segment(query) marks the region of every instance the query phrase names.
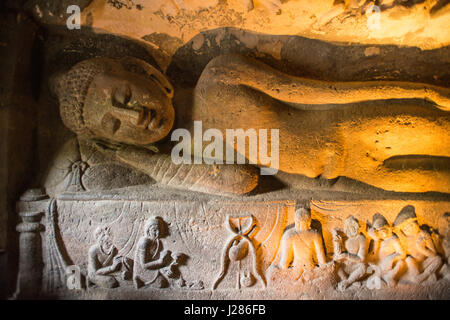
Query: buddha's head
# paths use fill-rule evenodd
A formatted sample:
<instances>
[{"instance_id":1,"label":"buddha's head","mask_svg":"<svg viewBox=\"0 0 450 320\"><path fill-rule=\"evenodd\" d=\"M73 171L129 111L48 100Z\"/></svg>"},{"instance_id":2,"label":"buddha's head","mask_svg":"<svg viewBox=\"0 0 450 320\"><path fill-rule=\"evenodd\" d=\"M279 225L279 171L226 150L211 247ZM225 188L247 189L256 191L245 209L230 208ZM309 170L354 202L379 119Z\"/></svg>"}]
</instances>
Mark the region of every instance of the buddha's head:
<instances>
[{"instance_id":1,"label":"buddha's head","mask_svg":"<svg viewBox=\"0 0 450 320\"><path fill-rule=\"evenodd\" d=\"M379 213L375 213L372 219L372 226L375 231L378 238L381 239L387 239L391 237L393 235L391 227L387 221L384 216Z\"/></svg>"},{"instance_id":2,"label":"buddha's head","mask_svg":"<svg viewBox=\"0 0 450 320\"><path fill-rule=\"evenodd\" d=\"M354 216L350 216L345 220L344 225L344 230L347 236L350 237L354 237L358 235L360 226L358 221Z\"/></svg>"},{"instance_id":3,"label":"buddha's head","mask_svg":"<svg viewBox=\"0 0 450 320\"><path fill-rule=\"evenodd\" d=\"M418 234L420 231L420 227L418 223L416 214L414 206L408 205L403 208L397 216L394 222L394 226L403 232L407 236L412 236Z\"/></svg>"},{"instance_id":4,"label":"buddha's head","mask_svg":"<svg viewBox=\"0 0 450 320\"><path fill-rule=\"evenodd\" d=\"M171 100L173 95L173 88L164 75L149 64L136 58L126 57L119 60L101 57L85 60L75 65L66 73L53 76L50 82L51 89L58 96L61 117L65 125L79 136L127 144L145 146L160 140L167 136L174 124L174 111Z\"/></svg>"}]
</instances>

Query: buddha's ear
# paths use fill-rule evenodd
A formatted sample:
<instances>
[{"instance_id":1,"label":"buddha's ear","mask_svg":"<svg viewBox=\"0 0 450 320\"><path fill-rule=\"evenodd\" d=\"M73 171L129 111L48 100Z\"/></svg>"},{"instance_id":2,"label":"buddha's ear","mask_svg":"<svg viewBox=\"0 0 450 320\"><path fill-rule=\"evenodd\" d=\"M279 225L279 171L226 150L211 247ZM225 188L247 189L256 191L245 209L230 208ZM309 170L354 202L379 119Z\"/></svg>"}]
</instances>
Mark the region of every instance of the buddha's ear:
<instances>
[{"instance_id":1,"label":"buddha's ear","mask_svg":"<svg viewBox=\"0 0 450 320\"><path fill-rule=\"evenodd\" d=\"M143 60L128 56L121 59L120 60L123 67L128 71L138 73L143 75L154 80L164 93L170 98L172 98L174 94L174 88L165 76L161 72L151 65Z\"/></svg>"}]
</instances>

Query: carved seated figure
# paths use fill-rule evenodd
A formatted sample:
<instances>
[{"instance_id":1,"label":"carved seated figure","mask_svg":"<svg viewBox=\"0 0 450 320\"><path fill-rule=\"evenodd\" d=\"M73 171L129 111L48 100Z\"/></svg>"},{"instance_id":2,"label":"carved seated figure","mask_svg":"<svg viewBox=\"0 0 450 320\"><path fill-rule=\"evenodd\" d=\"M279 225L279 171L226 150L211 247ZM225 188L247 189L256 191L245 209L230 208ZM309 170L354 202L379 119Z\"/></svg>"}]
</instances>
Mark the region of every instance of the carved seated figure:
<instances>
[{"instance_id":1,"label":"carved seated figure","mask_svg":"<svg viewBox=\"0 0 450 320\"><path fill-rule=\"evenodd\" d=\"M294 228L287 230L282 236L280 249L281 253L279 267L290 274L289 277L296 281L302 277L305 271L313 270L317 264L322 265L326 264L326 258L323 246L322 234L311 228L311 214L309 209L305 208L300 208L295 211L295 224Z\"/></svg>"},{"instance_id":2,"label":"carved seated figure","mask_svg":"<svg viewBox=\"0 0 450 320\"><path fill-rule=\"evenodd\" d=\"M366 262L367 254L367 243L366 238L363 234L359 232L360 227L358 221L355 217L351 216L345 220L344 228L345 234L347 238L343 245L342 240L343 240L340 234L342 231L338 229L334 229L332 233L333 236L334 252L333 260L339 263L338 274L341 280L338 285L338 289L343 290L355 283L365 276L367 266Z\"/></svg>"},{"instance_id":3,"label":"carved seated figure","mask_svg":"<svg viewBox=\"0 0 450 320\"><path fill-rule=\"evenodd\" d=\"M420 283L430 278L436 280L436 273L442 265L442 259L437 253L437 252L430 234L425 231L420 229L414 207L409 205L402 209L394 221L394 225L399 231L399 235L403 246L407 254L405 261L407 268L407 273L401 278L414 283Z\"/></svg>"},{"instance_id":4,"label":"carved seated figure","mask_svg":"<svg viewBox=\"0 0 450 320\"><path fill-rule=\"evenodd\" d=\"M371 289L379 289L385 284L391 287L397 284L398 277L403 268L404 264L403 260L406 256L399 239L397 235L393 233L392 228L382 214L376 213L372 219L372 224L367 223L368 227L367 232L374 241L369 257L369 269L375 272L367 281L367 286Z\"/></svg>"},{"instance_id":5,"label":"carved seated figure","mask_svg":"<svg viewBox=\"0 0 450 320\"><path fill-rule=\"evenodd\" d=\"M133 279L136 289L145 286L147 287L162 288L170 286L165 274L164 268L171 266L171 251L163 249L163 245L161 239L161 222L159 218L150 218L146 223L144 230L144 236L139 239L135 255L134 275ZM170 270L168 274L172 274Z\"/></svg>"},{"instance_id":6,"label":"carved seated figure","mask_svg":"<svg viewBox=\"0 0 450 320\"><path fill-rule=\"evenodd\" d=\"M118 249L114 246L112 241L109 227L98 227L95 231L94 236L97 242L96 244L89 249L88 260L88 275L87 279L88 283L93 283L99 287L108 288L114 288L120 285L116 277L120 277L124 280L127 280L130 275L130 264L127 258L122 256L118 256Z\"/></svg>"}]
</instances>

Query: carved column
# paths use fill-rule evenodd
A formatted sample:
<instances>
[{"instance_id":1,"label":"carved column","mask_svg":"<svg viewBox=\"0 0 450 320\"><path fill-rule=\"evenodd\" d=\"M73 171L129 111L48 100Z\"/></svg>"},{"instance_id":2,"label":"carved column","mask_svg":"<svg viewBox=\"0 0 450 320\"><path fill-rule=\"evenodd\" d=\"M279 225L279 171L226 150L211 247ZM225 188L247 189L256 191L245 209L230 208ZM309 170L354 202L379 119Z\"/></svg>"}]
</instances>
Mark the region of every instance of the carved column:
<instances>
[{"instance_id":1,"label":"carved column","mask_svg":"<svg viewBox=\"0 0 450 320\"><path fill-rule=\"evenodd\" d=\"M20 233L19 240L19 269L16 293L20 298L29 297L36 297L40 289L42 281L43 266L42 243L40 232L44 230L43 226L40 222L44 212L43 210L30 210L32 206L29 205L19 211L19 215L22 221L17 225L16 230ZM22 196L20 200L27 203L39 201L47 196L38 189L33 189L28 191Z\"/></svg>"}]
</instances>

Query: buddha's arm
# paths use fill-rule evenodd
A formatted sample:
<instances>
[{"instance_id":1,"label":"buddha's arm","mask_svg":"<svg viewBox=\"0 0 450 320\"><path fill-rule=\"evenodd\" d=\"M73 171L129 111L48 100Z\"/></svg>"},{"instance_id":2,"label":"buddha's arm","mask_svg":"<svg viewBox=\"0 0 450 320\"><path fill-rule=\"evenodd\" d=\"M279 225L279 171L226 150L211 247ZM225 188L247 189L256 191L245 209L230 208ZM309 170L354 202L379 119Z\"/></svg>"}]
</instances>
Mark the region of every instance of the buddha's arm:
<instances>
[{"instance_id":1,"label":"buddha's arm","mask_svg":"<svg viewBox=\"0 0 450 320\"><path fill-rule=\"evenodd\" d=\"M294 104L310 104L314 105L325 104L344 104L371 100L394 99L425 99L430 100L437 104L440 109L450 111L450 89L422 83L398 82L394 81L338 82L323 81L291 76L276 70L263 63L253 59L238 55L224 55L213 59L206 68L208 72L203 76L206 82L219 81L229 85L240 85L247 86L262 92L278 100ZM301 105L296 107L304 109Z\"/></svg>"},{"instance_id":2,"label":"buddha's arm","mask_svg":"<svg viewBox=\"0 0 450 320\"><path fill-rule=\"evenodd\" d=\"M219 165L197 164L174 164L170 156L162 154L154 154L144 149L129 146L119 150L116 153L116 157L121 161L148 175L155 180L161 183L172 187L215 194L244 194L249 192L257 186L258 182L258 174L256 168L244 165Z\"/></svg>"}]
</instances>

